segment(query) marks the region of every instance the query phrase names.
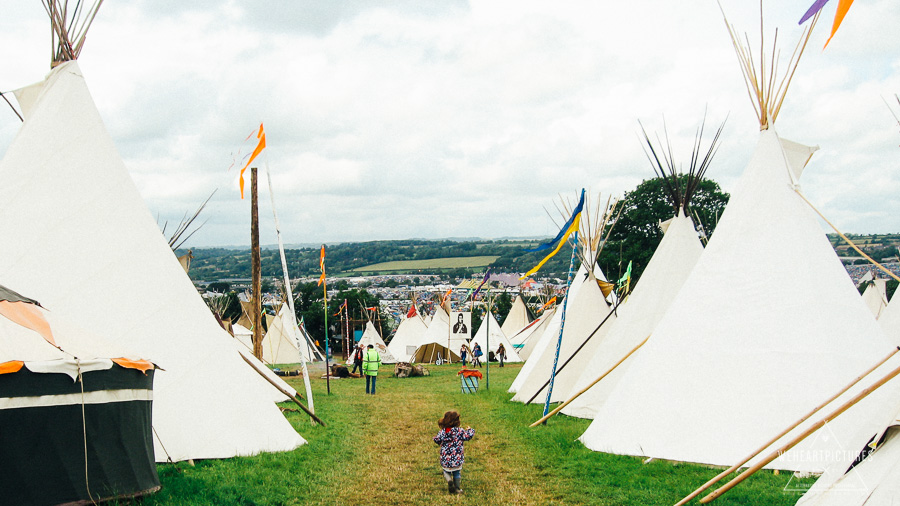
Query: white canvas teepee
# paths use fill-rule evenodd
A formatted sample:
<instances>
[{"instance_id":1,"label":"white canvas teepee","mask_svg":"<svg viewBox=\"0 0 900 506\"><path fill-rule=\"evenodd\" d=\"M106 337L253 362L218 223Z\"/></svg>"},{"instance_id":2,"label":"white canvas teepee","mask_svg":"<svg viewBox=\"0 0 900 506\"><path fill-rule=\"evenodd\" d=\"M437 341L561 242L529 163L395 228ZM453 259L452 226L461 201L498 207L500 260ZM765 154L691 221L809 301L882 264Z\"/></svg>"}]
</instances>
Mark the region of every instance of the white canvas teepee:
<instances>
[{"instance_id":1,"label":"white canvas teepee","mask_svg":"<svg viewBox=\"0 0 900 506\"><path fill-rule=\"evenodd\" d=\"M485 355L489 356L491 352L496 352L500 344L503 344L506 354L505 362L522 362L522 360L514 350L513 346L504 333L501 326L491 312L482 322L470 343L470 348L474 348L474 344L479 344ZM490 322L488 324L488 318L490 318Z\"/></svg>"},{"instance_id":2,"label":"white canvas teepee","mask_svg":"<svg viewBox=\"0 0 900 506\"><path fill-rule=\"evenodd\" d=\"M523 298L520 294L514 302L501 327L505 336L512 336L527 326L532 320L530 312L524 302Z\"/></svg>"},{"instance_id":3,"label":"white canvas teepee","mask_svg":"<svg viewBox=\"0 0 900 506\"><path fill-rule=\"evenodd\" d=\"M426 331L411 361L423 363L432 363L439 359L445 362L449 360L453 362L460 361L459 351L465 341L460 339L450 340L449 316L443 308L438 306Z\"/></svg>"},{"instance_id":4,"label":"white canvas teepee","mask_svg":"<svg viewBox=\"0 0 900 506\"><path fill-rule=\"evenodd\" d=\"M377 330L370 320L366 325L364 332L360 339L359 344L363 347L364 351L369 345L373 345L381 357L381 363L386 364L394 364L398 361L385 344Z\"/></svg>"},{"instance_id":5,"label":"white canvas teepee","mask_svg":"<svg viewBox=\"0 0 900 506\"><path fill-rule=\"evenodd\" d=\"M878 322L888 338L894 345L900 345L900 297L898 293L900 289L898 289L891 298L890 301L878 320Z\"/></svg>"},{"instance_id":6,"label":"white canvas teepee","mask_svg":"<svg viewBox=\"0 0 900 506\"><path fill-rule=\"evenodd\" d=\"M664 235L635 288L624 303L618 308L616 321L612 323L605 339L599 344L572 389L573 393L582 390L611 368L651 334L695 265L703 250L692 220L680 211L678 215L670 221ZM636 356L632 355L601 381L562 410L563 414L592 419Z\"/></svg>"},{"instance_id":7,"label":"white canvas teepee","mask_svg":"<svg viewBox=\"0 0 900 506\"><path fill-rule=\"evenodd\" d=\"M525 348L532 348L527 351L527 360L507 391L516 394L531 374L537 364L541 361L540 357L545 353L552 342L554 343L554 353L556 339L558 338L563 311L561 303L552 315L546 315L547 322L539 336L537 331L529 338ZM582 264L573 279L568 291L568 297L573 300L583 285L588 277L587 268ZM566 313L571 314L572 308L568 307Z\"/></svg>"},{"instance_id":8,"label":"white canvas teepee","mask_svg":"<svg viewBox=\"0 0 900 506\"><path fill-rule=\"evenodd\" d=\"M266 333L262 339L263 360L270 364L295 364L305 360L310 361L309 352L298 348L294 338L289 335L289 326L287 314L288 305L284 303L276 316L266 315L268 324Z\"/></svg>"},{"instance_id":9,"label":"white canvas teepee","mask_svg":"<svg viewBox=\"0 0 900 506\"><path fill-rule=\"evenodd\" d=\"M864 305L810 209L794 191L785 156L776 133L771 128L760 133L759 144L708 245L671 306L581 440L592 450L729 466L828 397L884 356L891 348ZM769 467L821 472L821 464L803 459L803 444ZM852 416L831 425L849 447L861 447L866 441L854 441Z\"/></svg>"},{"instance_id":10,"label":"white canvas teepee","mask_svg":"<svg viewBox=\"0 0 900 506\"><path fill-rule=\"evenodd\" d=\"M595 278L590 276L568 303L566 320L557 363L557 373L554 381L551 402L559 402L567 400L573 387L596 350L601 344L615 319ZM545 385L551 376L559 336L557 328L557 336L550 338L544 352L540 355L532 355L528 362L534 365L529 375L522 383L512 400L519 402L534 402L541 403L545 402L548 389Z\"/></svg>"},{"instance_id":11,"label":"white canvas teepee","mask_svg":"<svg viewBox=\"0 0 900 506\"><path fill-rule=\"evenodd\" d=\"M16 239L0 243L0 278L54 308L54 312L86 327L103 320L106 334L142 356L153 357L165 371L157 375L153 414L157 459L220 458L292 449L305 443L271 401L264 381L244 363L182 269L136 189L97 112L77 63L73 61L56 66L26 108L26 120L0 164L0 202L0 235Z\"/></svg>"},{"instance_id":12,"label":"white canvas teepee","mask_svg":"<svg viewBox=\"0 0 900 506\"><path fill-rule=\"evenodd\" d=\"M866 288L862 294L862 298L865 304L872 313L877 320L888 305L886 290L887 279L874 279Z\"/></svg>"},{"instance_id":13,"label":"white canvas teepee","mask_svg":"<svg viewBox=\"0 0 900 506\"><path fill-rule=\"evenodd\" d=\"M770 68L758 73L740 37L729 28L762 129L755 150L703 254L655 330L580 440L592 450L728 466L737 462L831 396L886 356L891 347L864 305L808 204L799 195L794 157L772 128L803 48L793 53L787 73ZM849 410L766 467L812 472L824 472L823 454L845 464L896 414L871 416L873 408L895 393L895 382ZM791 438L813 422L808 421L782 439ZM840 403L861 389L860 385L832 404ZM768 77L786 75L779 85ZM801 46L809 39L806 31Z\"/></svg>"},{"instance_id":14,"label":"white canvas teepee","mask_svg":"<svg viewBox=\"0 0 900 506\"><path fill-rule=\"evenodd\" d=\"M548 309L529 325L510 338L510 340L517 352L520 358L527 361L554 315L558 306L555 306Z\"/></svg>"},{"instance_id":15,"label":"white canvas teepee","mask_svg":"<svg viewBox=\"0 0 900 506\"><path fill-rule=\"evenodd\" d=\"M421 317L417 314L413 314L402 321L396 329L394 336L388 346L391 353L398 361L405 362L410 362L421 342L427 330L427 327Z\"/></svg>"}]
</instances>

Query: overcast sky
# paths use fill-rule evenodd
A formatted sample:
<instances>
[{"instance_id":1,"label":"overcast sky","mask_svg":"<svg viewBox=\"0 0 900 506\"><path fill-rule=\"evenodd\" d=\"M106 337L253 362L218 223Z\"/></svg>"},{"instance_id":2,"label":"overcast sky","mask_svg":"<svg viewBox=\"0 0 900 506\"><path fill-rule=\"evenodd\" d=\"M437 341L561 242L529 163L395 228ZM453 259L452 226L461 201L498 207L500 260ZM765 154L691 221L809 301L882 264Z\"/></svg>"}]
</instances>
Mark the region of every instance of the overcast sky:
<instances>
[{"instance_id":1,"label":"overcast sky","mask_svg":"<svg viewBox=\"0 0 900 506\"><path fill-rule=\"evenodd\" d=\"M653 174L639 142L638 119L652 132L662 130L664 118L678 158L687 164L694 133L707 110L708 123L717 124L728 117L719 153L707 175L731 190L758 138L758 127L719 8L713 0L601 2L365 0L304 1L112 0L104 2L79 61L100 113L150 210L172 226L219 188L203 215L209 222L186 246L249 245L249 201L240 201L232 160L248 134L264 121L280 221L287 244L391 239L554 235L557 230L545 212L561 194L574 199L581 188L617 197ZM900 109L893 94L900 93L900 1L857 0L828 48L823 52L837 1L826 6L775 126L781 137L821 147L802 176L803 192L845 232L872 233L900 232L900 129L883 99ZM9 91L43 79L50 66L49 23L38 1L0 0L0 90ZM766 1L767 28L778 27L782 51L789 54L800 33L797 22L813 0ZM744 0L721 0L732 25L758 39L758 5ZM0 102L0 152L4 152L19 127L19 120ZM275 243L268 190L263 179L261 199L262 243Z\"/></svg>"}]
</instances>

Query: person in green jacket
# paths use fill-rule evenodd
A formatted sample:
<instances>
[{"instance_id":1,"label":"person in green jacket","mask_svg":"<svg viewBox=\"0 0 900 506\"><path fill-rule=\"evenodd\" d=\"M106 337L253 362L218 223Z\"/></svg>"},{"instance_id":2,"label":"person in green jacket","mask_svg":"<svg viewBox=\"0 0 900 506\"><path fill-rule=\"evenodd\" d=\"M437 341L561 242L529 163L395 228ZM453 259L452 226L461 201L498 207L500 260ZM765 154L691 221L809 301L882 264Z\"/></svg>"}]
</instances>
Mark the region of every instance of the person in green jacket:
<instances>
[{"instance_id":1,"label":"person in green jacket","mask_svg":"<svg viewBox=\"0 0 900 506\"><path fill-rule=\"evenodd\" d=\"M363 370L366 380L366 394L375 394L378 369L381 362L381 357L372 344L369 344L363 359Z\"/></svg>"}]
</instances>

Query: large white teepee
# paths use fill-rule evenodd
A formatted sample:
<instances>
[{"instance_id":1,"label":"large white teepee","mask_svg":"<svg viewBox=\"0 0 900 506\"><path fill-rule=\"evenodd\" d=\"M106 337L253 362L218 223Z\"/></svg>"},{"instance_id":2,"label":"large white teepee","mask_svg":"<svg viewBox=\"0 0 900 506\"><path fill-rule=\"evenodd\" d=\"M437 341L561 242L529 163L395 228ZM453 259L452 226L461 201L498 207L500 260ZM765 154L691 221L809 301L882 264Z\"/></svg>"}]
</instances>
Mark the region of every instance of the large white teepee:
<instances>
[{"instance_id":1,"label":"large white teepee","mask_svg":"<svg viewBox=\"0 0 900 506\"><path fill-rule=\"evenodd\" d=\"M554 381L551 402L560 402L568 399L573 387L597 349L601 344L615 320L615 314L610 314L611 308L606 302L605 297L593 275L589 277L569 302L566 309L567 313L557 364L557 373ZM549 389L545 385L552 375L558 337L558 327L557 336L550 338L544 352L540 355L533 354L529 360L533 365L530 373L521 384L512 400L519 402L527 402L534 397L533 402L544 403Z\"/></svg>"},{"instance_id":2,"label":"large white teepee","mask_svg":"<svg viewBox=\"0 0 900 506\"><path fill-rule=\"evenodd\" d=\"M531 314L524 302L523 296L519 295L514 302L501 327L505 336L511 336L517 333L528 325L532 320Z\"/></svg>"},{"instance_id":3,"label":"large white teepee","mask_svg":"<svg viewBox=\"0 0 900 506\"><path fill-rule=\"evenodd\" d=\"M443 307L436 306L435 312L427 329L412 359L413 362L426 363L432 363L439 359L443 361L460 361L459 351L463 344L468 344L462 339L450 339L449 315Z\"/></svg>"},{"instance_id":4,"label":"large white teepee","mask_svg":"<svg viewBox=\"0 0 900 506\"><path fill-rule=\"evenodd\" d=\"M696 263L703 250L692 220L679 210L678 216L669 221L662 239L635 288L624 303L616 310L617 318L612 324L605 339L600 343L572 389L574 394L591 384L649 336L668 308ZM592 419L636 356L632 355L610 374L563 409L563 414Z\"/></svg>"},{"instance_id":5,"label":"large white teepee","mask_svg":"<svg viewBox=\"0 0 900 506\"><path fill-rule=\"evenodd\" d=\"M496 352L500 344L503 344L506 354L505 362L522 362L522 360L514 350L513 346L504 333L501 326L491 312L485 317L475 335L470 343L470 348L473 348L476 343L480 345L485 355L489 356L491 352ZM490 318L490 322L488 324L488 318ZM487 339L489 332L489 340Z\"/></svg>"},{"instance_id":6,"label":"large white teepee","mask_svg":"<svg viewBox=\"0 0 900 506\"><path fill-rule=\"evenodd\" d=\"M140 356L150 357L164 369L155 378L153 415L157 459L220 458L292 449L304 443L274 404L262 379L244 363L180 266L134 185L97 112L77 63L72 61L57 66L27 103L25 121L0 164L0 202L0 235L11 239L0 242L0 279L34 297L61 316L85 328L102 321L106 335Z\"/></svg>"},{"instance_id":7,"label":"large white teepee","mask_svg":"<svg viewBox=\"0 0 900 506\"><path fill-rule=\"evenodd\" d=\"M886 292L887 279L874 279L866 288L862 295L862 299L877 320L881 315L888 304Z\"/></svg>"},{"instance_id":8,"label":"large white teepee","mask_svg":"<svg viewBox=\"0 0 900 506\"><path fill-rule=\"evenodd\" d=\"M898 289L891 298L887 306L882 312L881 316L879 317L878 322L888 338L894 345L900 345L900 289Z\"/></svg>"},{"instance_id":9,"label":"large white teepee","mask_svg":"<svg viewBox=\"0 0 900 506\"><path fill-rule=\"evenodd\" d=\"M373 345L375 350L378 352L381 358L381 363L386 364L394 364L398 361L387 347L377 330L370 320L366 325L364 332L360 339L359 343L365 350L369 345Z\"/></svg>"},{"instance_id":10,"label":"large white teepee","mask_svg":"<svg viewBox=\"0 0 900 506\"><path fill-rule=\"evenodd\" d=\"M388 345L388 348L393 356L399 361L404 362L410 362L421 342L424 335L427 330L427 327L421 317L417 313L402 320L397 328L393 337Z\"/></svg>"},{"instance_id":11,"label":"large white teepee","mask_svg":"<svg viewBox=\"0 0 900 506\"><path fill-rule=\"evenodd\" d=\"M864 305L811 210L794 191L790 170L777 134L772 128L762 131L756 149L705 251L649 340L580 439L592 450L729 466L826 399L886 355L891 347ZM864 435L864 423L849 412L828 426L846 448L861 448L877 429ZM805 459L806 441L774 462L769 467L821 472L822 464ZM825 438L810 438L809 445Z\"/></svg>"},{"instance_id":12,"label":"large white teepee","mask_svg":"<svg viewBox=\"0 0 900 506\"><path fill-rule=\"evenodd\" d=\"M290 334L289 329L292 324L288 314L289 309L287 304L283 304L276 316L266 315L268 326L262 341L263 360L270 364L293 364L300 363L304 360L312 361L308 346L298 348L295 337Z\"/></svg>"},{"instance_id":13,"label":"large white teepee","mask_svg":"<svg viewBox=\"0 0 900 506\"><path fill-rule=\"evenodd\" d=\"M520 358L527 361L536 346L540 340L546 328L552 320L558 306L553 306L542 313L539 317L526 327L510 338L510 340L517 352Z\"/></svg>"}]
</instances>

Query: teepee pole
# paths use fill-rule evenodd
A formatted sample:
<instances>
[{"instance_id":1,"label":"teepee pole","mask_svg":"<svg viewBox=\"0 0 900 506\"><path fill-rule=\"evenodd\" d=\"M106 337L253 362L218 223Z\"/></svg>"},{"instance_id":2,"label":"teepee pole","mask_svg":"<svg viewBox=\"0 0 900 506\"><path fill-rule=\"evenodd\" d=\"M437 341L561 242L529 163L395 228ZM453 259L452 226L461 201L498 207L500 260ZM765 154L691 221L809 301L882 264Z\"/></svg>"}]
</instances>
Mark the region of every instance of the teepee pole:
<instances>
[{"instance_id":1,"label":"teepee pole","mask_svg":"<svg viewBox=\"0 0 900 506\"><path fill-rule=\"evenodd\" d=\"M854 386L900 351L899 346L870 368L857 377L838 392L814 408L802 417L748 455L742 460L713 478L677 503L675 506L680 506L686 503L731 473L737 470L757 455L801 424Z\"/></svg>"},{"instance_id":2,"label":"teepee pole","mask_svg":"<svg viewBox=\"0 0 900 506\"><path fill-rule=\"evenodd\" d=\"M847 237L830 221L800 192L799 188L795 188L795 192L809 205L812 210L818 214L846 243L867 260L874 265L900 283L900 277L899 277L891 271L865 253L858 247Z\"/></svg>"},{"instance_id":3,"label":"teepee pole","mask_svg":"<svg viewBox=\"0 0 900 506\"><path fill-rule=\"evenodd\" d=\"M563 302L563 308L558 339L556 345L555 355L552 369L548 391L546 398L543 414L547 415L549 411L549 407L552 395L553 387L557 369L557 365L561 347L566 317L566 309L569 298L569 291L574 274L575 261L578 256L578 229L573 232L573 248L568 275L567 276L566 295Z\"/></svg>"},{"instance_id":4,"label":"teepee pole","mask_svg":"<svg viewBox=\"0 0 900 506\"><path fill-rule=\"evenodd\" d=\"M256 167L251 167L251 268L252 288L251 301L253 314L251 315L253 355L259 360L263 360L261 310L261 272L258 215L258 180Z\"/></svg>"},{"instance_id":5,"label":"teepee pole","mask_svg":"<svg viewBox=\"0 0 900 506\"><path fill-rule=\"evenodd\" d=\"M893 378L900 374L900 367L897 367L870 386L863 390L804 431L793 439L779 448L771 452L759 462L734 478L718 489L704 497L700 502L705 504L717 498L795 446L808 436L821 428Z\"/></svg>"},{"instance_id":6,"label":"teepee pole","mask_svg":"<svg viewBox=\"0 0 900 506\"><path fill-rule=\"evenodd\" d=\"M291 327L291 337L294 341L299 351L302 350L301 339L306 341L300 334L295 309L287 262L275 203L273 185L269 167L267 154L268 150L264 152L266 173L276 233L279 249L285 287L285 293L286 303L288 307L289 316L287 324ZM302 371L307 399L309 403L309 410L314 414L315 411L313 398L307 365L307 358L302 351L300 353ZM309 349L307 342L307 352Z\"/></svg>"},{"instance_id":7,"label":"teepee pole","mask_svg":"<svg viewBox=\"0 0 900 506\"><path fill-rule=\"evenodd\" d=\"M599 377L559 406L549 413L529 426L530 427L535 427L540 424L544 423L548 419L559 412L576 399L602 380L611 373L634 353L646 343L650 336L647 337L647 338L635 347Z\"/></svg>"}]
</instances>

